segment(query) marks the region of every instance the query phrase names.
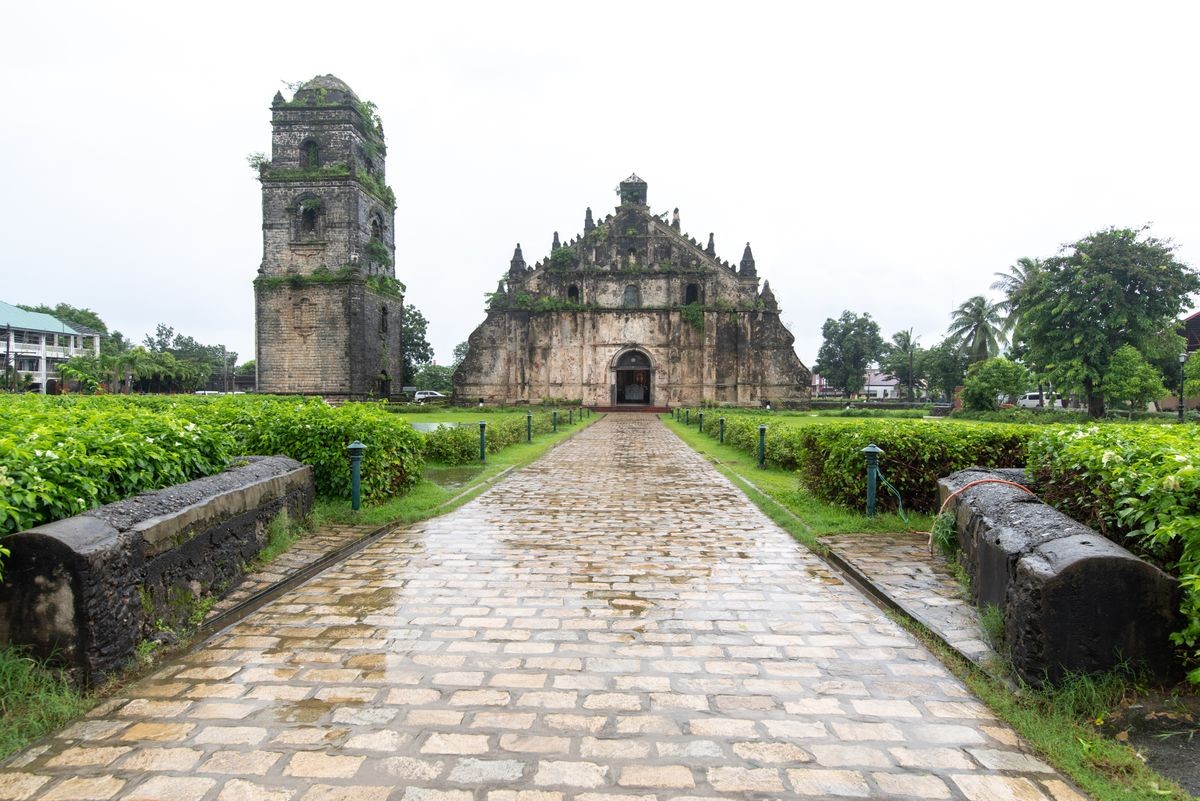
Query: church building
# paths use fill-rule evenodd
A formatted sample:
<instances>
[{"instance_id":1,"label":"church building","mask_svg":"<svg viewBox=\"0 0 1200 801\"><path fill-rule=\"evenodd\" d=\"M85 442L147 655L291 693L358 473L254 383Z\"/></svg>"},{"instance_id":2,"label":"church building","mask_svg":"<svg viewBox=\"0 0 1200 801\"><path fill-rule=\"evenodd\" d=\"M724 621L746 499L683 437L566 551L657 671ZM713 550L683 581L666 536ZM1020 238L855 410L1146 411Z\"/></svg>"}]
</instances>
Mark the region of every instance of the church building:
<instances>
[{"instance_id":1,"label":"church building","mask_svg":"<svg viewBox=\"0 0 1200 801\"><path fill-rule=\"evenodd\" d=\"M518 243L506 275L489 299L486 319L469 335L468 353L454 374L455 401L514 404L551 399L579 400L589 406L637 409L708 403L748 406L805 407L810 399L810 373L793 351L794 338L781 322L778 304L766 281L761 286L749 243L738 266L717 258L712 233L705 246L681 233L678 208L669 220L651 213L647 203L647 184L634 174L620 184L620 207L598 222L587 209L582 235L564 244L555 232L549 257L529 267Z\"/></svg>"},{"instance_id":2,"label":"church building","mask_svg":"<svg viewBox=\"0 0 1200 801\"><path fill-rule=\"evenodd\" d=\"M257 164L262 185L263 257L255 282L257 388L260 392L278 394L313 394L337 401L395 397L401 389L403 287L395 278L394 215L396 200L385 179L385 146L382 125L371 104L361 101L350 87L333 75L318 76L299 87L290 101L277 92L272 105L272 148L270 158L261 157Z\"/></svg>"}]
</instances>

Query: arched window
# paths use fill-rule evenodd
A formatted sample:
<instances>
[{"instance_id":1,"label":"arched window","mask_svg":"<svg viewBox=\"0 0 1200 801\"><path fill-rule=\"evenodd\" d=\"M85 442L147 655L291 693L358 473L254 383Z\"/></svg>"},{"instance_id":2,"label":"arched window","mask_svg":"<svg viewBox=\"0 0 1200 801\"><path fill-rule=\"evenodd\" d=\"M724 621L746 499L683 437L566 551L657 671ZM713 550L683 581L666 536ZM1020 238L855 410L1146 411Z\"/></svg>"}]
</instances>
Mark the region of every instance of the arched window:
<instances>
[{"instance_id":1,"label":"arched window","mask_svg":"<svg viewBox=\"0 0 1200 801\"><path fill-rule=\"evenodd\" d=\"M371 237L374 240L382 240L382 226L378 218L372 218L370 223Z\"/></svg>"},{"instance_id":2,"label":"arched window","mask_svg":"<svg viewBox=\"0 0 1200 801\"><path fill-rule=\"evenodd\" d=\"M300 219L300 233L309 235L317 233L317 217L318 209L314 206L309 207L302 207Z\"/></svg>"},{"instance_id":3,"label":"arched window","mask_svg":"<svg viewBox=\"0 0 1200 801\"><path fill-rule=\"evenodd\" d=\"M623 299L623 306L627 308L636 308L640 307L640 292L636 285L630 284L625 287Z\"/></svg>"},{"instance_id":4,"label":"arched window","mask_svg":"<svg viewBox=\"0 0 1200 801\"><path fill-rule=\"evenodd\" d=\"M567 299L571 302L578 302L580 297L579 288L575 285L569 285L567 292Z\"/></svg>"},{"instance_id":5,"label":"arched window","mask_svg":"<svg viewBox=\"0 0 1200 801\"><path fill-rule=\"evenodd\" d=\"M320 166L320 159L319 146L316 140L308 139L303 142L300 147L300 168L303 170L317 170Z\"/></svg>"},{"instance_id":6,"label":"arched window","mask_svg":"<svg viewBox=\"0 0 1200 801\"><path fill-rule=\"evenodd\" d=\"M389 329L389 310L387 305L383 305L381 308L380 321L380 331L383 333L387 333Z\"/></svg>"},{"instance_id":7,"label":"arched window","mask_svg":"<svg viewBox=\"0 0 1200 801\"><path fill-rule=\"evenodd\" d=\"M693 283L686 286L684 303L686 304L700 303L700 293L699 286Z\"/></svg>"}]
</instances>

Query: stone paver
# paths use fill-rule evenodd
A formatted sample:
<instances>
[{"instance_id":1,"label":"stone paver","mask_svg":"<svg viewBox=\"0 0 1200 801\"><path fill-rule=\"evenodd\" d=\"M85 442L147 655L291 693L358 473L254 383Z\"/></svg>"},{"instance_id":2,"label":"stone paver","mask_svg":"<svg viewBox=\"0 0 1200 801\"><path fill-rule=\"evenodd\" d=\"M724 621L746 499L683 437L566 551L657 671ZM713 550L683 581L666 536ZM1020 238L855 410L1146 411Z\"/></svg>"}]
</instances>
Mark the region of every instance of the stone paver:
<instances>
[{"instance_id":1,"label":"stone paver","mask_svg":"<svg viewBox=\"0 0 1200 801\"><path fill-rule=\"evenodd\" d=\"M135 683L38 748L17 755L0 770L0 798L149 798L425 801L664 801L688 798L916 797L1049 800L1069 789L917 642L765 517L736 489L650 415L611 415L453 513L389 535L208 640L202 647Z\"/></svg>"},{"instance_id":2,"label":"stone paver","mask_svg":"<svg viewBox=\"0 0 1200 801\"><path fill-rule=\"evenodd\" d=\"M997 655L985 639L976 609L963 595L962 587L941 555L930 552L926 535L914 534L848 534L823 537L821 542L851 570L865 578L907 614L927 627L966 658L986 668L996 663Z\"/></svg>"}]
</instances>

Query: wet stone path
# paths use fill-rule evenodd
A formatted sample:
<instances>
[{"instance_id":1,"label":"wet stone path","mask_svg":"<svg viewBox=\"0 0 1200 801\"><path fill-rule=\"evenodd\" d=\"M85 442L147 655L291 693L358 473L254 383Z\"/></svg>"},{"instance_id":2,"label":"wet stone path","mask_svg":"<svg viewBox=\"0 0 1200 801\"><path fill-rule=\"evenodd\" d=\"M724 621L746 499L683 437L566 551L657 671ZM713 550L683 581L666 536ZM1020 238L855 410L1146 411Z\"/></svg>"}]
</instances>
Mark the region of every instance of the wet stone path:
<instances>
[{"instance_id":1,"label":"wet stone path","mask_svg":"<svg viewBox=\"0 0 1200 801\"><path fill-rule=\"evenodd\" d=\"M756 509L742 494L650 415L610 415L454 513L393 533L258 611L94 710L87 718L9 761L0 772L0 799L170 799L174 801L617 801L847 797L1064 801L1080 797L1034 756L920 645Z\"/></svg>"}]
</instances>

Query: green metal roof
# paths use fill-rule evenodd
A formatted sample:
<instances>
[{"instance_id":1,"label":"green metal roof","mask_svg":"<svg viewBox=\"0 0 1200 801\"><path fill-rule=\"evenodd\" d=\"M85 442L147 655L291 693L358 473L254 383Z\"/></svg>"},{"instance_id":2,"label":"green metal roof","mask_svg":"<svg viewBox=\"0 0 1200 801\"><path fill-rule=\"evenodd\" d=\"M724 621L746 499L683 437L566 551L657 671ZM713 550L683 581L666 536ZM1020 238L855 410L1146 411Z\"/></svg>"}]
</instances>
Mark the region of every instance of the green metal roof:
<instances>
[{"instance_id":1,"label":"green metal roof","mask_svg":"<svg viewBox=\"0 0 1200 801\"><path fill-rule=\"evenodd\" d=\"M64 322L48 314L27 311L4 302L0 300L0 327L9 326L13 328L33 331L72 334L81 334L76 329Z\"/></svg>"}]
</instances>

